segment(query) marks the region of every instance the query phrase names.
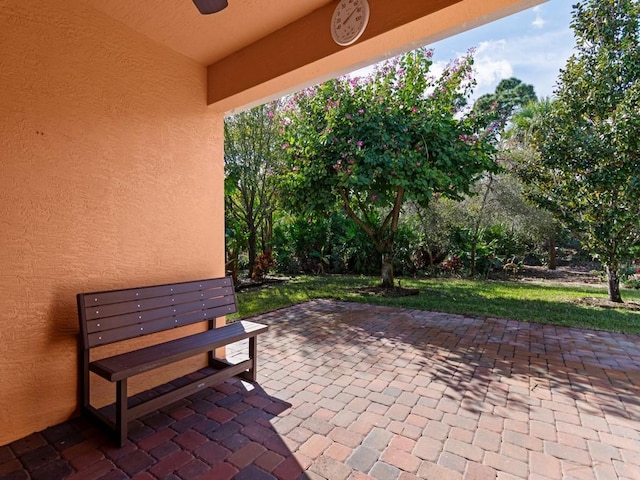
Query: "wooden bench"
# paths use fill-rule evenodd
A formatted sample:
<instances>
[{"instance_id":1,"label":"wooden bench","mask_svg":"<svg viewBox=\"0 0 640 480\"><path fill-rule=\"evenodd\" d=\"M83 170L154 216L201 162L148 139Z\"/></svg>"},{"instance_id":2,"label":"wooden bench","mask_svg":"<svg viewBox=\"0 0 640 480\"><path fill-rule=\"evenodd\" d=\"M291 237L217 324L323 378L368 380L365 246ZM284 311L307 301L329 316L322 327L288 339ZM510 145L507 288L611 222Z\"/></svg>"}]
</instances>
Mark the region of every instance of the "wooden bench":
<instances>
[{"instance_id":1,"label":"wooden bench","mask_svg":"<svg viewBox=\"0 0 640 480\"><path fill-rule=\"evenodd\" d=\"M237 312L236 299L232 279L226 277L178 283L99 292L77 294L81 336L80 360L81 405L84 412L113 434L121 447L126 441L128 422L209 386L219 383L233 376L239 376L251 381L256 381L257 359L257 335L266 331L268 326L242 320L215 329L215 318ZM127 382L130 377L200 354L208 354L209 366L217 370L205 377L133 405L127 394ZM207 331L194 334L184 334L178 338L105 358L93 360L91 352L94 348L197 323L206 321ZM115 418L92 406L90 395L90 371L116 384ZM248 338L248 359L236 365L215 357L215 349Z\"/></svg>"}]
</instances>

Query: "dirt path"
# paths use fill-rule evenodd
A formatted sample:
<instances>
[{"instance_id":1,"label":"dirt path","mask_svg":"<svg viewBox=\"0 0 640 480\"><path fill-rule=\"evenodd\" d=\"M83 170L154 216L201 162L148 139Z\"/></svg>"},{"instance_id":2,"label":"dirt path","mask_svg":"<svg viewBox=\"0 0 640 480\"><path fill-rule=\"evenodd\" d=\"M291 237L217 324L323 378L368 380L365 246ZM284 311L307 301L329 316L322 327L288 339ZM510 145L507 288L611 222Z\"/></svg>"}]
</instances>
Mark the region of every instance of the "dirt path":
<instances>
[{"instance_id":1,"label":"dirt path","mask_svg":"<svg viewBox=\"0 0 640 480\"><path fill-rule=\"evenodd\" d=\"M595 273L593 268L589 267L575 266L561 266L554 270L550 270L546 267L524 266L517 274L514 278L519 281L544 284L549 283L570 285L599 286L606 288L606 282Z\"/></svg>"}]
</instances>

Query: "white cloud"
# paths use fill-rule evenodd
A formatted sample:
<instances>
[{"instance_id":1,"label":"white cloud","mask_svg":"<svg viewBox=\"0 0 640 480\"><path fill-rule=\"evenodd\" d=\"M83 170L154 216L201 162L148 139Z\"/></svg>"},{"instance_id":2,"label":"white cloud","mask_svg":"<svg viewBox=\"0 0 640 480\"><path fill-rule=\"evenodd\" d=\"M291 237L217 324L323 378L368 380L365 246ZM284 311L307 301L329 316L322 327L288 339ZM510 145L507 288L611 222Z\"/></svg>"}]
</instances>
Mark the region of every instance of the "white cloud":
<instances>
[{"instance_id":1,"label":"white cloud","mask_svg":"<svg viewBox=\"0 0 640 480\"><path fill-rule=\"evenodd\" d=\"M541 29L545 27L546 22L542 17L542 16L538 14L532 23L532 25L536 28Z\"/></svg>"},{"instance_id":2,"label":"white cloud","mask_svg":"<svg viewBox=\"0 0 640 480\"><path fill-rule=\"evenodd\" d=\"M571 53L574 43L569 31L556 31L537 35L533 34L503 39L483 41L478 44L475 55L474 54L477 85L474 97L487 93L492 93L501 79L508 78L513 76L523 81L535 85L537 96L550 96L560 69L564 67L566 60Z\"/></svg>"},{"instance_id":3,"label":"white cloud","mask_svg":"<svg viewBox=\"0 0 640 480\"><path fill-rule=\"evenodd\" d=\"M507 43L504 39L497 41L489 41L481 42L476 51L474 65L476 73L477 89L482 90L495 86L502 79L513 76L514 70L511 61L505 53L507 49Z\"/></svg>"},{"instance_id":4,"label":"white cloud","mask_svg":"<svg viewBox=\"0 0 640 480\"><path fill-rule=\"evenodd\" d=\"M532 23L533 27L540 29L544 28L547 23L545 19L542 17L541 10L541 6L537 6L533 8L533 12L535 13L535 18Z\"/></svg>"}]
</instances>

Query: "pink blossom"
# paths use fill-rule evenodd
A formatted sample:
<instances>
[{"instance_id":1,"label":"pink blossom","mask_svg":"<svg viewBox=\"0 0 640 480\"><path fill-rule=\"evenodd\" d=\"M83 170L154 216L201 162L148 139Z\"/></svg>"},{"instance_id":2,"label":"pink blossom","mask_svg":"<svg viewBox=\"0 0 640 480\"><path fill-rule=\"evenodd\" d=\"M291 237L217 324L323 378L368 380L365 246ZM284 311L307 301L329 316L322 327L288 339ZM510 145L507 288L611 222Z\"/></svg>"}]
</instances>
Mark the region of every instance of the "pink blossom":
<instances>
[{"instance_id":1,"label":"pink blossom","mask_svg":"<svg viewBox=\"0 0 640 480\"><path fill-rule=\"evenodd\" d=\"M282 145L282 149L285 150L289 148L291 146L287 143L285 143Z\"/></svg>"},{"instance_id":2,"label":"pink blossom","mask_svg":"<svg viewBox=\"0 0 640 480\"><path fill-rule=\"evenodd\" d=\"M359 108L358 113L362 115L363 113L364 115L365 111L364 109L360 109Z\"/></svg>"},{"instance_id":3,"label":"pink blossom","mask_svg":"<svg viewBox=\"0 0 640 480\"><path fill-rule=\"evenodd\" d=\"M376 194L372 194L371 197L371 201L375 202L377 198L377 195Z\"/></svg>"},{"instance_id":4,"label":"pink blossom","mask_svg":"<svg viewBox=\"0 0 640 480\"><path fill-rule=\"evenodd\" d=\"M348 113L345 115L346 119L351 119L352 117L352 115Z\"/></svg>"},{"instance_id":5,"label":"pink blossom","mask_svg":"<svg viewBox=\"0 0 640 480\"><path fill-rule=\"evenodd\" d=\"M356 143L357 147L361 147L363 146L363 142L361 141L357 141Z\"/></svg>"}]
</instances>

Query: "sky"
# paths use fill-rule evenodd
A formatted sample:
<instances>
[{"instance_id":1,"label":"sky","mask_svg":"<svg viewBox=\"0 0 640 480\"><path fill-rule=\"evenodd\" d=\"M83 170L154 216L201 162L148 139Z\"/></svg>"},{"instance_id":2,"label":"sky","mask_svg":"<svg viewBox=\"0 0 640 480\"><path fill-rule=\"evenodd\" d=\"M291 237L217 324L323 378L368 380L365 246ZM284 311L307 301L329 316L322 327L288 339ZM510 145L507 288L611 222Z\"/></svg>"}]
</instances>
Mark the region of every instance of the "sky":
<instances>
[{"instance_id":1,"label":"sky","mask_svg":"<svg viewBox=\"0 0 640 480\"><path fill-rule=\"evenodd\" d=\"M564 67L571 53L575 43L570 24L573 0L551 0L545 3L499 20L429 45L434 51L434 72L442 68L451 60L465 53L471 48L476 48L475 62L477 86L474 92L474 98L486 93L492 93L501 79L514 77L534 86L538 98L552 96L560 69Z\"/></svg>"}]
</instances>

